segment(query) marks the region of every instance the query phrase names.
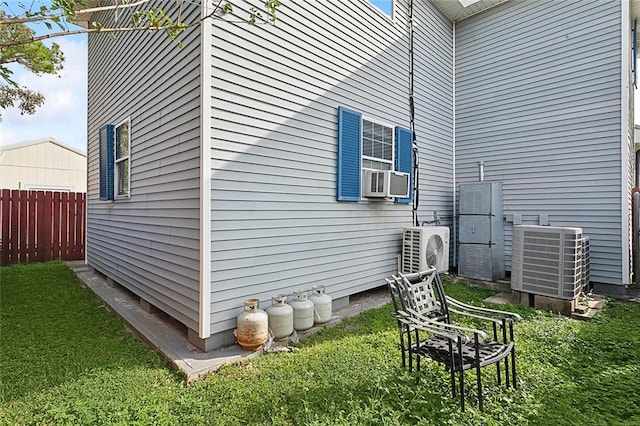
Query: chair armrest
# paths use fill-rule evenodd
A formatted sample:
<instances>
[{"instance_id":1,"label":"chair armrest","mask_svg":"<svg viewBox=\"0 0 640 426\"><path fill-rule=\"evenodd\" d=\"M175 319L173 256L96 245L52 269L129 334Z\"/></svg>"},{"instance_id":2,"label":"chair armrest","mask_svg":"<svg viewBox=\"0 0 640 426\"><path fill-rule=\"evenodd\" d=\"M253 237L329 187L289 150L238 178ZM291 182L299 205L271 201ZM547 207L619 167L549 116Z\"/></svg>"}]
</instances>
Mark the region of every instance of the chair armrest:
<instances>
[{"instance_id":1,"label":"chair armrest","mask_svg":"<svg viewBox=\"0 0 640 426\"><path fill-rule=\"evenodd\" d=\"M510 319L513 321L518 321L522 319L522 318L519 314L511 312L492 309L479 307L474 306L463 303L449 296L445 296L448 303L454 306L462 311L466 311L470 313L476 313L492 315L498 315L502 318Z\"/></svg>"},{"instance_id":2,"label":"chair armrest","mask_svg":"<svg viewBox=\"0 0 640 426\"><path fill-rule=\"evenodd\" d=\"M496 325L500 325L502 324L502 320L498 318L494 318L480 315L473 313L468 312L463 310L459 310L452 307L449 307L448 309L450 313L451 312L468 317L470 317L480 319L486 321L495 323Z\"/></svg>"},{"instance_id":3,"label":"chair armrest","mask_svg":"<svg viewBox=\"0 0 640 426\"><path fill-rule=\"evenodd\" d=\"M464 332L476 334L480 338L483 340L488 340L488 335L484 331L467 327L460 326L446 323L441 321L436 321L426 317L422 315L410 308L406 308L409 314L413 321L417 323L430 325L429 326L451 331L462 336L466 339L469 339L469 337L463 334Z\"/></svg>"}]
</instances>

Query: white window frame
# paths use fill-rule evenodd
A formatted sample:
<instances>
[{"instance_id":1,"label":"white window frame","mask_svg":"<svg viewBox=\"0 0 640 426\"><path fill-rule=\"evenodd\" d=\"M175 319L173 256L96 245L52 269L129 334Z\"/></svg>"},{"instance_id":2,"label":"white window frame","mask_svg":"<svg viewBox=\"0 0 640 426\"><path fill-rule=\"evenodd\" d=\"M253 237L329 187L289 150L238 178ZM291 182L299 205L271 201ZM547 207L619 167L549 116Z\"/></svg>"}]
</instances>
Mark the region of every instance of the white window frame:
<instances>
[{"instance_id":1,"label":"white window frame","mask_svg":"<svg viewBox=\"0 0 640 426\"><path fill-rule=\"evenodd\" d=\"M370 161L374 161L391 164L389 170L395 170L395 127L387 123L367 117L363 116L362 121L361 137L362 141L361 154L361 158L363 162L366 160ZM365 121L380 125L387 128L391 128L391 149L392 155L391 160L388 160L370 156L365 156L363 152L364 150L364 125ZM374 169L367 167L366 168L363 164L362 169L365 170L381 170L379 169Z\"/></svg>"},{"instance_id":2,"label":"white window frame","mask_svg":"<svg viewBox=\"0 0 640 426\"><path fill-rule=\"evenodd\" d=\"M130 116L114 127L114 131L113 138L115 146L114 147L114 198L121 199L130 198L131 170L131 127L131 123ZM119 143L118 134L118 128L127 123L128 135L128 150L127 155L118 158L118 147ZM120 167L123 167L123 163L126 164L127 169L128 180L125 193L119 193Z\"/></svg>"}]
</instances>

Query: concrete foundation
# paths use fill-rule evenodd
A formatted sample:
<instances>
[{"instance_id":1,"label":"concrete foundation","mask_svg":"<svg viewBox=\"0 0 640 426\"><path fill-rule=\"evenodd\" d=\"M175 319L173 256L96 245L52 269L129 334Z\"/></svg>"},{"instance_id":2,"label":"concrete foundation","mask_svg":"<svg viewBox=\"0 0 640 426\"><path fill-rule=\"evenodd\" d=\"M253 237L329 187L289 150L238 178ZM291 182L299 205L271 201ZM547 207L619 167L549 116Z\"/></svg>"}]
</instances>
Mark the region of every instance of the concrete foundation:
<instances>
[{"instance_id":1,"label":"concrete foundation","mask_svg":"<svg viewBox=\"0 0 640 426\"><path fill-rule=\"evenodd\" d=\"M198 332L189 328L187 331L187 341L204 352L208 352L225 347L227 347L235 344L236 340L232 330L227 330L227 331L214 334L209 337L204 339L200 338Z\"/></svg>"},{"instance_id":2,"label":"concrete foundation","mask_svg":"<svg viewBox=\"0 0 640 426\"><path fill-rule=\"evenodd\" d=\"M332 300L332 311L334 312L338 310L342 309L348 306L349 306L350 301L349 296L345 296L334 300Z\"/></svg>"},{"instance_id":3,"label":"concrete foundation","mask_svg":"<svg viewBox=\"0 0 640 426\"><path fill-rule=\"evenodd\" d=\"M574 311L577 303L577 299L569 300L560 299L548 297L547 296L535 295L534 298L534 307L541 310L550 311L554 313L558 313L563 315L570 316Z\"/></svg>"},{"instance_id":4,"label":"concrete foundation","mask_svg":"<svg viewBox=\"0 0 640 426\"><path fill-rule=\"evenodd\" d=\"M139 302L142 309L144 311L150 314L153 314L158 312L160 310L153 305L149 302L141 298Z\"/></svg>"}]
</instances>

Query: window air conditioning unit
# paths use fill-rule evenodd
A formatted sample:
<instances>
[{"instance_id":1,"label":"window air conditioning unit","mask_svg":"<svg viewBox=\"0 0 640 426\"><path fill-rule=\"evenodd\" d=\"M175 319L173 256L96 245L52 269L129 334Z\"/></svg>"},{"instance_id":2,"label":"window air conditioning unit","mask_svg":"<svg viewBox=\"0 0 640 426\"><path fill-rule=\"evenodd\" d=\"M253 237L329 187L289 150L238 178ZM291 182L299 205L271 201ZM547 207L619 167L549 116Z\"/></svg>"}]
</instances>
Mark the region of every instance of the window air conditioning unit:
<instances>
[{"instance_id":1,"label":"window air conditioning unit","mask_svg":"<svg viewBox=\"0 0 640 426\"><path fill-rule=\"evenodd\" d=\"M426 270L432 267L436 268L439 273L448 272L449 264L449 228L445 226L429 226L425 227L419 227L405 228L403 232L403 240L401 270L402 274L410 274Z\"/></svg>"},{"instance_id":2,"label":"window air conditioning unit","mask_svg":"<svg viewBox=\"0 0 640 426\"><path fill-rule=\"evenodd\" d=\"M525 225L513 225L512 250L511 289L517 291L568 300L574 300L583 288L583 244L582 229L578 228Z\"/></svg>"},{"instance_id":3,"label":"window air conditioning unit","mask_svg":"<svg viewBox=\"0 0 640 426\"><path fill-rule=\"evenodd\" d=\"M409 174L388 170L364 170L364 196L370 198L388 198L392 197L407 198L409 195L410 185Z\"/></svg>"}]
</instances>

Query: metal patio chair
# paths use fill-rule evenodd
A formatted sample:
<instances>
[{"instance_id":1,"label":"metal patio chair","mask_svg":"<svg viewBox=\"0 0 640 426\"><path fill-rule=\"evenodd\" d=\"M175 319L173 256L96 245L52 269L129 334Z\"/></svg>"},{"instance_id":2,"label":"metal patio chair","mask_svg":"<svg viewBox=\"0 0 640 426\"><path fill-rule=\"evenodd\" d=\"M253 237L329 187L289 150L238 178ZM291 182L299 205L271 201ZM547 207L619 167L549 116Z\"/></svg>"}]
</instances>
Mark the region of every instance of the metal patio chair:
<instances>
[{"instance_id":1,"label":"metal patio chair","mask_svg":"<svg viewBox=\"0 0 640 426\"><path fill-rule=\"evenodd\" d=\"M457 395L456 374L458 374L461 408L464 412L464 371L475 370L478 390L478 408L483 410L482 383L480 369L488 365L496 364L497 380L501 385L501 363L504 367L506 387L516 386L515 350L513 323L522 318L517 314L509 312L477 307L465 304L445 295L440 277L434 268L417 274L393 276L386 279L390 290L395 310L394 315L398 324L403 366L405 366L407 356L410 371L415 354L418 372L420 368L420 358L427 358L443 364L450 373L453 398ZM451 313L490 323L492 331L492 339L483 330L457 325L451 322Z\"/></svg>"}]
</instances>

